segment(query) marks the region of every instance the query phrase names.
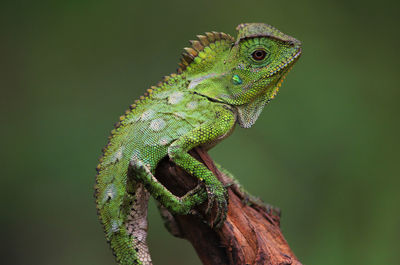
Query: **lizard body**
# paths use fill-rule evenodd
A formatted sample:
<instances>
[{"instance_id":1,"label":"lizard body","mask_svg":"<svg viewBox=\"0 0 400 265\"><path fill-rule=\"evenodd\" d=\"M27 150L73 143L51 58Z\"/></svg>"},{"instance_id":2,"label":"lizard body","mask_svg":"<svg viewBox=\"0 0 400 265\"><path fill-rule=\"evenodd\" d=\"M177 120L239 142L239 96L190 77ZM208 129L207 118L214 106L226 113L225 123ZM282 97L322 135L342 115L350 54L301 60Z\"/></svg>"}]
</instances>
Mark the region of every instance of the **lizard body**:
<instances>
[{"instance_id":1,"label":"lizard body","mask_svg":"<svg viewBox=\"0 0 400 265\"><path fill-rule=\"evenodd\" d=\"M156 86L149 89L147 94L135 102L116 125L103 152L97 171L95 194L98 213L108 240L119 264L124 265L140 264L147 265L152 264L146 242L147 230L147 202L151 194L163 208L174 214L190 214L193 207L207 201L209 211L213 206L217 206L217 215L210 225L218 228L225 220L228 199L225 188L205 166L189 155L188 151L197 146L202 146L208 149L229 135L237 123L242 127L247 128L253 125L265 105L275 96L284 77L301 53L301 43L295 39L266 24L253 23L238 25L239 34L236 40L227 34L214 32L198 36L198 40L192 42L192 48L186 48L177 74L171 74ZM160 160L166 155L176 164L199 180L199 186L182 197L176 197L154 178L155 169Z\"/></svg>"}]
</instances>

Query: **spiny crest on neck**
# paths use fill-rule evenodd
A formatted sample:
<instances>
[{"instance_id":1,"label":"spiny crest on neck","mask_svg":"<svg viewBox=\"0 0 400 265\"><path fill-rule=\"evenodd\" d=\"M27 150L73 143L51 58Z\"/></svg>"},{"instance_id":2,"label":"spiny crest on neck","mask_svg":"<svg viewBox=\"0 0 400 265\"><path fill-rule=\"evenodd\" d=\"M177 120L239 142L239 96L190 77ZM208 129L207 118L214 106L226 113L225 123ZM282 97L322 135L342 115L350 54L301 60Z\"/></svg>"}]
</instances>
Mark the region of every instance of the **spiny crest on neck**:
<instances>
[{"instance_id":1,"label":"spiny crest on neck","mask_svg":"<svg viewBox=\"0 0 400 265\"><path fill-rule=\"evenodd\" d=\"M206 32L205 35L197 35L198 40L190 40L192 47L188 47L184 48L184 52L182 53L182 57L181 61L177 70L178 74L180 74L197 58L203 56L202 52L207 48L213 48L218 41L226 41L232 43L236 40L228 34L222 32L218 32L212 31L214 32Z\"/></svg>"}]
</instances>

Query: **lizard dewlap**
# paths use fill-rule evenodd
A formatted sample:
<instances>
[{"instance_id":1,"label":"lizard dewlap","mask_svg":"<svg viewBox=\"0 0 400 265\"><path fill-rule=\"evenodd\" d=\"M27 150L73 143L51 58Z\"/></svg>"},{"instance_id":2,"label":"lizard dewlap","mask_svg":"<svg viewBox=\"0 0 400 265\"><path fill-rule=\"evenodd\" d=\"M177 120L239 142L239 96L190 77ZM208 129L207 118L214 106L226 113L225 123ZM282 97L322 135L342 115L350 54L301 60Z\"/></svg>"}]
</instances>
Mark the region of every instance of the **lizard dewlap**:
<instances>
[{"instance_id":1,"label":"lizard dewlap","mask_svg":"<svg viewBox=\"0 0 400 265\"><path fill-rule=\"evenodd\" d=\"M237 26L238 34L236 39L225 33L210 32L197 36L198 40L191 41L192 47L185 49L177 73L166 77L156 86L150 88L147 93L134 103L116 125L103 152L97 171L95 194L98 213L108 240L119 264L124 265L142 264L147 265L152 264L146 242L147 230L147 205L150 195L154 197L164 209L173 214L189 214L192 208L204 202L208 202L208 211L216 204L218 212L210 225L215 228L219 228L226 218L228 196L225 188L205 166L189 155L188 151L197 146L209 149L231 133L236 123L247 129L254 124L266 104L275 97L285 76L301 54L301 42L268 25L260 23L250 23ZM160 183L154 176L156 166L166 155L176 164L199 180L199 186L181 198L175 196Z\"/></svg>"}]
</instances>

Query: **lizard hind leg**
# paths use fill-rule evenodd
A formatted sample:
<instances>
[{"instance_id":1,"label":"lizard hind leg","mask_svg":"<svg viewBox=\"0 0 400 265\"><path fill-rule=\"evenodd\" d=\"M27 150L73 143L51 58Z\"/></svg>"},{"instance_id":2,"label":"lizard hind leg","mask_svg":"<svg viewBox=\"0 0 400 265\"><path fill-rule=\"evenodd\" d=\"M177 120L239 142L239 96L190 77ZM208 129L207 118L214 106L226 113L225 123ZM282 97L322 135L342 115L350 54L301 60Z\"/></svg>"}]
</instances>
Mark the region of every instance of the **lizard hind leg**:
<instances>
[{"instance_id":1,"label":"lizard hind leg","mask_svg":"<svg viewBox=\"0 0 400 265\"><path fill-rule=\"evenodd\" d=\"M106 234L106 237L117 260L119 265L150 265L152 264L146 243L147 229L147 202L149 198L148 192L144 189L142 184L137 182L127 183L127 176L125 172L128 168L128 161L123 160L106 166L98 172L95 197L99 216Z\"/></svg>"}]
</instances>

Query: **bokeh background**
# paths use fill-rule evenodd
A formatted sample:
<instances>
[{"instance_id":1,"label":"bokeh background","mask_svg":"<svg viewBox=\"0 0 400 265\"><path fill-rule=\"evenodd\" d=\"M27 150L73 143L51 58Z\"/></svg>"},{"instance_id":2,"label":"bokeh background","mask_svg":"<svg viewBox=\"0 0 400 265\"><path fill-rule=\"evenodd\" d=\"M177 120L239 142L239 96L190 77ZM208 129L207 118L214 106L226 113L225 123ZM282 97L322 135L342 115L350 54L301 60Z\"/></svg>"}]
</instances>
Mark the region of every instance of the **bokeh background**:
<instances>
[{"instance_id":1,"label":"bokeh background","mask_svg":"<svg viewBox=\"0 0 400 265\"><path fill-rule=\"evenodd\" d=\"M2 1L0 8L1 162L0 222L1 232L1 263L18 265L115 264L96 215L93 193L95 169L100 152L114 123L130 104L165 75L175 71L182 50L195 35L213 30L235 34L236 25L243 22L266 22L303 41L304 54L287 78L277 99L268 106L254 127L248 130L240 129L210 152L213 158L234 173L251 193L283 209L282 229L291 247L303 263L331 265L344 264L399 264L400 243L399 116L399 1L321 1L317 0L289 1L232 0L228 1L70 1ZM155 264L201 264L187 241L174 238L167 233L152 201L149 216L150 222L149 243Z\"/></svg>"}]
</instances>

